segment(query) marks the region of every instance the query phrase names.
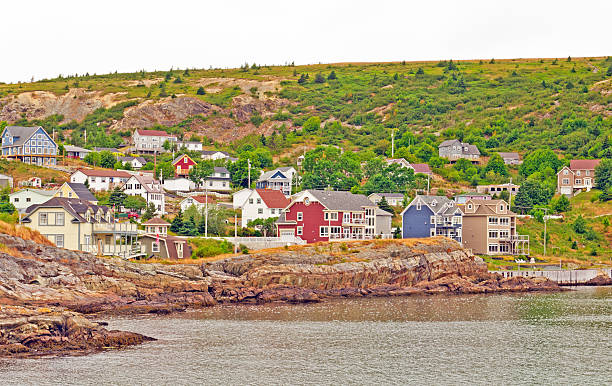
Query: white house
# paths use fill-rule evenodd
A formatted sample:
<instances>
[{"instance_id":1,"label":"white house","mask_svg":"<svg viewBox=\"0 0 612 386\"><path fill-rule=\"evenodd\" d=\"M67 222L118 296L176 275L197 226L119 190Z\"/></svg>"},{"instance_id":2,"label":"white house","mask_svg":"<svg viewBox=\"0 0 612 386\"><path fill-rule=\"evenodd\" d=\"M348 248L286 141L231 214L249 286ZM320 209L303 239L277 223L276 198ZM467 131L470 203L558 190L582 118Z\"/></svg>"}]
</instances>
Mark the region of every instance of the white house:
<instances>
[{"instance_id":1,"label":"white house","mask_svg":"<svg viewBox=\"0 0 612 386\"><path fill-rule=\"evenodd\" d=\"M163 187L165 190L172 191L188 192L196 189L195 183L187 178L181 178L169 179L163 179Z\"/></svg>"},{"instance_id":2,"label":"white house","mask_svg":"<svg viewBox=\"0 0 612 386\"><path fill-rule=\"evenodd\" d=\"M208 206L215 205L215 199L211 196L197 195L199 196L191 196L186 198L180 202L180 207L183 212L193 205L200 211L205 208L207 202L208 202Z\"/></svg>"},{"instance_id":3,"label":"white house","mask_svg":"<svg viewBox=\"0 0 612 386\"><path fill-rule=\"evenodd\" d=\"M71 175L70 182L75 183L79 183L88 185L89 189L96 192L99 191L108 191L120 186L126 182L130 178L130 174L122 171L94 169L79 169Z\"/></svg>"},{"instance_id":4,"label":"white house","mask_svg":"<svg viewBox=\"0 0 612 386\"><path fill-rule=\"evenodd\" d=\"M68 158L80 159L84 159L91 151L92 150L82 148L77 146L68 145L64 145L65 156Z\"/></svg>"},{"instance_id":5,"label":"white house","mask_svg":"<svg viewBox=\"0 0 612 386\"><path fill-rule=\"evenodd\" d=\"M283 209L289 206L290 202L280 190L260 189L251 190L251 193L245 202L242 206L242 227L247 227L249 221L252 221L258 219L265 219L275 217L280 217Z\"/></svg>"},{"instance_id":6,"label":"white house","mask_svg":"<svg viewBox=\"0 0 612 386\"><path fill-rule=\"evenodd\" d=\"M404 196L402 193L371 193L368 197L372 202L378 205L381 200L382 200L383 196L387 202L391 206L403 206Z\"/></svg>"},{"instance_id":7,"label":"white house","mask_svg":"<svg viewBox=\"0 0 612 386\"><path fill-rule=\"evenodd\" d=\"M282 191L285 196L291 196L291 188L297 171L292 167L281 167L270 171L262 173L256 183L256 189L269 189Z\"/></svg>"},{"instance_id":8,"label":"white house","mask_svg":"<svg viewBox=\"0 0 612 386\"><path fill-rule=\"evenodd\" d=\"M245 188L235 192L232 196L232 207L235 209L242 208L247 199L251 194L253 189Z\"/></svg>"},{"instance_id":9,"label":"white house","mask_svg":"<svg viewBox=\"0 0 612 386\"><path fill-rule=\"evenodd\" d=\"M201 142L193 141L175 141L176 146L177 144L177 149L182 149L182 148L186 149L190 151L196 151L201 152L203 148L203 146Z\"/></svg>"},{"instance_id":10,"label":"white house","mask_svg":"<svg viewBox=\"0 0 612 386\"><path fill-rule=\"evenodd\" d=\"M147 162L143 157L125 156L120 156L119 158L118 156L118 161L124 164L124 165L129 163L133 170L138 170L142 168Z\"/></svg>"},{"instance_id":11,"label":"white house","mask_svg":"<svg viewBox=\"0 0 612 386\"><path fill-rule=\"evenodd\" d=\"M224 167L214 167L213 174L206 179L204 183L206 188L212 191L227 192L231 192L231 180L229 171Z\"/></svg>"},{"instance_id":12,"label":"white house","mask_svg":"<svg viewBox=\"0 0 612 386\"><path fill-rule=\"evenodd\" d=\"M227 159L231 158L229 154L229 153L223 151L211 150L204 150L202 151L201 152L201 158L204 160L210 160Z\"/></svg>"},{"instance_id":13,"label":"white house","mask_svg":"<svg viewBox=\"0 0 612 386\"><path fill-rule=\"evenodd\" d=\"M42 188L42 182L41 178L37 177L30 177L29 179L19 182L19 186L38 188Z\"/></svg>"},{"instance_id":14,"label":"white house","mask_svg":"<svg viewBox=\"0 0 612 386\"><path fill-rule=\"evenodd\" d=\"M177 137L175 135L171 135L164 131L158 130L150 130L136 129L133 134L133 140L135 151L142 153L149 153L164 152L163 144L167 141L176 141Z\"/></svg>"},{"instance_id":15,"label":"white house","mask_svg":"<svg viewBox=\"0 0 612 386\"><path fill-rule=\"evenodd\" d=\"M123 192L130 196L140 196L144 198L148 204L152 202L155 206L157 213L162 214L166 214L165 209L165 196L160 182L156 180L150 175L132 175L123 186Z\"/></svg>"},{"instance_id":16,"label":"white house","mask_svg":"<svg viewBox=\"0 0 612 386\"><path fill-rule=\"evenodd\" d=\"M37 189L27 188L14 192L9 195L9 202L13 204L17 210L21 213L25 213L25 211L29 206L37 204L42 204L46 202L52 198L57 192L57 190L43 190Z\"/></svg>"}]
</instances>

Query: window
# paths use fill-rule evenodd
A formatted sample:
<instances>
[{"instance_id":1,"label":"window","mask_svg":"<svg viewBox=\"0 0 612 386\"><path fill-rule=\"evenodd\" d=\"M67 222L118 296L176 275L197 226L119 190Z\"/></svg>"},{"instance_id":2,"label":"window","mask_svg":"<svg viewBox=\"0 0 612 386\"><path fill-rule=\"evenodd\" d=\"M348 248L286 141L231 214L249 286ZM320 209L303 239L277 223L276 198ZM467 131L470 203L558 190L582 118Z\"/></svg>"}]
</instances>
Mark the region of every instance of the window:
<instances>
[{"instance_id":1,"label":"window","mask_svg":"<svg viewBox=\"0 0 612 386\"><path fill-rule=\"evenodd\" d=\"M472 204L468 204L467 207L467 208L471 210L473 207L473 205Z\"/></svg>"},{"instance_id":2,"label":"window","mask_svg":"<svg viewBox=\"0 0 612 386\"><path fill-rule=\"evenodd\" d=\"M44 225L48 225L48 214L46 213L40 213L39 216L39 225L44 226Z\"/></svg>"},{"instance_id":3,"label":"window","mask_svg":"<svg viewBox=\"0 0 612 386\"><path fill-rule=\"evenodd\" d=\"M430 216L430 224L434 224L435 222L435 216Z\"/></svg>"},{"instance_id":4,"label":"window","mask_svg":"<svg viewBox=\"0 0 612 386\"><path fill-rule=\"evenodd\" d=\"M31 202L31 198L30 197L26 197L26 202Z\"/></svg>"},{"instance_id":5,"label":"window","mask_svg":"<svg viewBox=\"0 0 612 386\"><path fill-rule=\"evenodd\" d=\"M590 176L590 170L586 170L585 173L586 176Z\"/></svg>"},{"instance_id":6,"label":"window","mask_svg":"<svg viewBox=\"0 0 612 386\"><path fill-rule=\"evenodd\" d=\"M295 229L297 229L296 231L297 235L303 235L303 226L299 226Z\"/></svg>"},{"instance_id":7,"label":"window","mask_svg":"<svg viewBox=\"0 0 612 386\"><path fill-rule=\"evenodd\" d=\"M569 179L567 178L563 178L562 180L562 184L565 185L569 185Z\"/></svg>"},{"instance_id":8,"label":"window","mask_svg":"<svg viewBox=\"0 0 612 386\"><path fill-rule=\"evenodd\" d=\"M328 227L324 226L321 226L320 229L320 237L328 237Z\"/></svg>"},{"instance_id":9,"label":"window","mask_svg":"<svg viewBox=\"0 0 612 386\"><path fill-rule=\"evenodd\" d=\"M181 242L176 242L175 245L177 252L177 257L182 259L183 257L183 243Z\"/></svg>"},{"instance_id":10,"label":"window","mask_svg":"<svg viewBox=\"0 0 612 386\"><path fill-rule=\"evenodd\" d=\"M582 179L577 179L579 178L575 179L575 184L581 184L582 183Z\"/></svg>"},{"instance_id":11,"label":"window","mask_svg":"<svg viewBox=\"0 0 612 386\"><path fill-rule=\"evenodd\" d=\"M488 237L491 238L497 238L498 236L498 232L496 231L489 231L488 233Z\"/></svg>"},{"instance_id":12,"label":"window","mask_svg":"<svg viewBox=\"0 0 612 386\"><path fill-rule=\"evenodd\" d=\"M297 221L303 221L303 212L297 212Z\"/></svg>"},{"instance_id":13,"label":"window","mask_svg":"<svg viewBox=\"0 0 612 386\"><path fill-rule=\"evenodd\" d=\"M57 234L59 235L55 235L55 243L57 247L63 248L64 246L64 235L62 234Z\"/></svg>"},{"instance_id":14,"label":"window","mask_svg":"<svg viewBox=\"0 0 612 386\"><path fill-rule=\"evenodd\" d=\"M506 227L509 223L509 218L507 217L501 217L503 218L499 218L499 224L502 225L506 225Z\"/></svg>"},{"instance_id":15,"label":"window","mask_svg":"<svg viewBox=\"0 0 612 386\"><path fill-rule=\"evenodd\" d=\"M344 212L343 215L343 223L350 223L350 212Z\"/></svg>"},{"instance_id":16,"label":"window","mask_svg":"<svg viewBox=\"0 0 612 386\"><path fill-rule=\"evenodd\" d=\"M273 216L275 213L275 208L271 208L270 211Z\"/></svg>"},{"instance_id":17,"label":"window","mask_svg":"<svg viewBox=\"0 0 612 386\"><path fill-rule=\"evenodd\" d=\"M581 175L581 171L579 169L577 172L576 170L576 175L579 176Z\"/></svg>"},{"instance_id":18,"label":"window","mask_svg":"<svg viewBox=\"0 0 612 386\"><path fill-rule=\"evenodd\" d=\"M419 202L421 201L417 202L416 207L416 209L420 211L421 209L421 202Z\"/></svg>"},{"instance_id":19,"label":"window","mask_svg":"<svg viewBox=\"0 0 612 386\"><path fill-rule=\"evenodd\" d=\"M261 204L261 198L257 198L257 204Z\"/></svg>"},{"instance_id":20,"label":"window","mask_svg":"<svg viewBox=\"0 0 612 386\"><path fill-rule=\"evenodd\" d=\"M496 244L490 244L489 243L488 248L489 253L494 253L498 252L498 245Z\"/></svg>"},{"instance_id":21,"label":"window","mask_svg":"<svg viewBox=\"0 0 612 386\"><path fill-rule=\"evenodd\" d=\"M430 228L430 237L434 237L435 235L435 228Z\"/></svg>"},{"instance_id":22,"label":"window","mask_svg":"<svg viewBox=\"0 0 612 386\"><path fill-rule=\"evenodd\" d=\"M499 247L499 252L506 253L510 252L509 251L509 245L507 244L500 244Z\"/></svg>"},{"instance_id":23,"label":"window","mask_svg":"<svg viewBox=\"0 0 612 386\"><path fill-rule=\"evenodd\" d=\"M460 216L453 216L452 219L452 224L454 225L458 225L462 223L462 217Z\"/></svg>"},{"instance_id":24,"label":"window","mask_svg":"<svg viewBox=\"0 0 612 386\"><path fill-rule=\"evenodd\" d=\"M157 241L153 241L152 246L152 252L156 253L160 252L160 243Z\"/></svg>"},{"instance_id":25,"label":"window","mask_svg":"<svg viewBox=\"0 0 612 386\"><path fill-rule=\"evenodd\" d=\"M88 234L84 235L84 240L86 246L87 244L87 246L91 244L90 237L90 235L86 235Z\"/></svg>"},{"instance_id":26,"label":"window","mask_svg":"<svg viewBox=\"0 0 612 386\"><path fill-rule=\"evenodd\" d=\"M14 202L19 202L19 198L17 197L15 197L14 200Z\"/></svg>"},{"instance_id":27,"label":"window","mask_svg":"<svg viewBox=\"0 0 612 386\"><path fill-rule=\"evenodd\" d=\"M499 233L499 238L504 239L510 238L509 237L509 231L507 230L500 230Z\"/></svg>"},{"instance_id":28,"label":"window","mask_svg":"<svg viewBox=\"0 0 612 386\"><path fill-rule=\"evenodd\" d=\"M488 223L491 224L498 224L498 218L494 217L489 217L488 219Z\"/></svg>"},{"instance_id":29,"label":"window","mask_svg":"<svg viewBox=\"0 0 612 386\"><path fill-rule=\"evenodd\" d=\"M324 215L325 220L328 221L328 220L337 221L338 219L338 213L336 212L326 212Z\"/></svg>"},{"instance_id":30,"label":"window","mask_svg":"<svg viewBox=\"0 0 612 386\"><path fill-rule=\"evenodd\" d=\"M569 172L566 168L563 172L564 175L568 175L569 173Z\"/></svg>"},{"instance_id":31,"label":"window","mask_svg":"<svg viewBox=\"0 0 612 386\"><path fill-rule=\"evenodd\" d=\"M263 208L258 208L258 214L263 214Z\"/></svg>"},{"instance_id":32,"label":"window","mask_svg":"<svg viewBox=\"0 0 612 386\"><path fill-rule=\"evenodd\" d=\"M60 212L59 212L55 214L55 225L62 226L64 225L64 213Z\"/></svg>"}]
</instances>

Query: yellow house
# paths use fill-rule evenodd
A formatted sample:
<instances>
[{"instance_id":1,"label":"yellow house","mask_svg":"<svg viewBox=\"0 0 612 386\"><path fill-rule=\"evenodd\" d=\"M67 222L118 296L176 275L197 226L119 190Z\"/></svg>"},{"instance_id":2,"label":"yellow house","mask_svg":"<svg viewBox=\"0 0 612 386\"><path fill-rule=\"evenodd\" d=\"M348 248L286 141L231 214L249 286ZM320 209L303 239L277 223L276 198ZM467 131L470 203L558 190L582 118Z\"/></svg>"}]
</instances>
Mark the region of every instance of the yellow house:
<instances>
[{"instance_id":1,"label":"yellow house","mask_svg":"<svg viewBox=\"0 0 612 386\"><path fill-rule=\"evenodd\" d=\"M54 197L67 198L76 198L82 200L87 201L97 206L98 200L85 185L81 183L77 183L65 182L58 190Z\"/></svg>"},{"instance_id":2,"label":"yellow house","mask_svg":"<svg viewBox=\"0 0 612 386\"><path fill-rule=\"evenodd\" d=\"M59 247L93 253L99 255L121 256L127 258L140 254L140 247L136 225L128 222L116 222L110 209L105 206L99 206L86 201L74 198L55 197L42 204L31 206L26 216L22 221L24 225L39 232Z\"/></svg>"}]
</instances>

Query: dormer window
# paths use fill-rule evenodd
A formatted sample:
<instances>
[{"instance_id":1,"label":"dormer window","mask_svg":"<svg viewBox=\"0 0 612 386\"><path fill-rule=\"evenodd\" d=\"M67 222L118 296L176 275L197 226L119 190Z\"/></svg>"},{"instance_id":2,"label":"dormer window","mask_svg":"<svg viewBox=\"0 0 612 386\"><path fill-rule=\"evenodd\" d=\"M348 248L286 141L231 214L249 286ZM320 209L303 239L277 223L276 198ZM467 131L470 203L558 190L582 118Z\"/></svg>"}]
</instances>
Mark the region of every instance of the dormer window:
<instances>
[{"instance_id":1,"label":"dormer window","mask_svg":"<svg viewBox=\"0 0 612 386\"><path fill-rule=\"evenodd\" d=\"M420 211L421 209L421 203L419 200L416 205L416 209Z\"/></svg>"},{"instance_id":2,"label":"dormer window","mask_svg":"<svg viewBox=\"0 0 612 386\"><path fill-rule=\"evenodd\" d=\"M472 204L468 204L467 207L470 211L473 207L473 205Z\"/></svg>"},{"instance_id":3,"label":"dormer window","mask_svg":"<svg viewBox=\"0 0 612 386\"><path fill-rule=\"evenodd\" d=\"M434 199L431 204L433 208L434 207L435 207L437 203L436 199L435 201Z\"/></svg>"}]
</instances>

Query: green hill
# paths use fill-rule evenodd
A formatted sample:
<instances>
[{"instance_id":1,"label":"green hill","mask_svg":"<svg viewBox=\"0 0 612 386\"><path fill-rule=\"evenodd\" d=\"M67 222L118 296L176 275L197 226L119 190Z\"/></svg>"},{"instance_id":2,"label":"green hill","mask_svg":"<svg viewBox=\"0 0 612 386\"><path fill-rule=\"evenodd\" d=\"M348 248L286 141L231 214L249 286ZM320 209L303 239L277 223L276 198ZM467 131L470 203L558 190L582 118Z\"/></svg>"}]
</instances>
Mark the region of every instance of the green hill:
<instances>
[{"instance_id":1,"label":"green hill","mask_svg":"<svg viewBox=\"0 0 612 386\"><path fill-rule=\"evenodd\" d=\"M217 146L232 149L231 142L262 144L261 134L268 138L265 145L280 156L298 144L334 144L355 150L372 150L378 154L390 153L391 131L395 130L396 148L400 154L426 163L434 152L436 145L445 138L459 138L477 145L484 155L497 151L526 151L542 147L551 148L566 156L601 157L612 155L612 58L594 58L531 59L464 61L324 64L305 66L246 66L238 69L178 70L121 74L65 76L31 83L0 84L0 105L5 105L0 119L15 123L41 123L56 130L60 138L79 145L100 146L116 146L149 111L135 111L136 120L123 121L125 109L153 102L169 104L174 97L191 97L214 107L211 111L195 113L177 103L171 115L139 123L159 127L188 136L208 137L210 143L220 142ZM66 111L42 104L32 92L43 92L59 98L71 95L73 108ZM311 116L319 116L322 121L339 121L301 133L304 122ZM227 137L223 135L230 127L234 135ZM18 108L14 107L16 96L21 96ZM88 136L85 144L83 133L87 128ZM86 109L100 104L101 109Z\"/></svg>"}]
</instances>

